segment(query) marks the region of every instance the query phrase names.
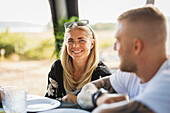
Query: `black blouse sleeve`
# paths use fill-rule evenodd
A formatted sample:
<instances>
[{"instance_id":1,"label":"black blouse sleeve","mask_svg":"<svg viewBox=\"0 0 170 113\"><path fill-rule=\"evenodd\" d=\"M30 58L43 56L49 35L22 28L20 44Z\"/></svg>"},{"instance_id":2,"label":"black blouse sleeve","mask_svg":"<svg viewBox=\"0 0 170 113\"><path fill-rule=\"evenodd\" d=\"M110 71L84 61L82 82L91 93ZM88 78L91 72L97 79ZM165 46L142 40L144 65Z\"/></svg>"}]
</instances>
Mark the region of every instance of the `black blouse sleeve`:
<instances>
[{"instance_id":1,"label":"black blouse sleeve","mask_svg":"<svg viewBox=\"0 0 170 113\"><path fill-rule=\"evenodd\" d=\"M107 66L101 61L100 61L97 67L94 71L92 75L92 77L91 81L93 81L99 79L101 77L103 77L111 75L111 73Z\"/></svg>"},{"instance_id":2,"label":"black blouse sleeve","mask_svg":"<svg viewBox=\"0 0 170 113\"><path fill-rule=\"evenodd\" d=\"M58 98L63 97L65 94L65 92L63 84L63 69L61 63L60 59L59 61L58 59L52 66L50 71L48 75L48 80L47 91L45 96L51 98L55 99Z\"/></svg>"}]
</instances>

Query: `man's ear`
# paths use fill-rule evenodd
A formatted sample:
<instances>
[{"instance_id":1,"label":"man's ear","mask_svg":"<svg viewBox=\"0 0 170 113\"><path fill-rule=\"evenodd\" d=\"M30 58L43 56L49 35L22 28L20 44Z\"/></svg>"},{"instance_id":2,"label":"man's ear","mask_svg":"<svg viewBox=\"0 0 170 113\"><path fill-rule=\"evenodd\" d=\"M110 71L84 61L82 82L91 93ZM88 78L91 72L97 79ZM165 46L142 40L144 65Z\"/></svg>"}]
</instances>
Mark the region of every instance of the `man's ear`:
<instances>
[{"instance_id":1,"label":"man's ear","mask_svg":"<svg viewBox=\"0 0 170 113\"><path fill-rule=\"evenodd\" d=\"M91 49L94 47L95 41L96 40L92 39L91 44Z\"/></svg>"},{"instance_id":2,"label":"man's ear","mask_svg":"<svg viewBox=\"0 0 170 113\"><path fill-rule=\"evenodd\" d=\"M143 48L143 44L142 40L141 40L138 38L137 37L134 41L134 49L135 55L140 55L141 51L142 53Z\"/></svg>"}]
</instances>

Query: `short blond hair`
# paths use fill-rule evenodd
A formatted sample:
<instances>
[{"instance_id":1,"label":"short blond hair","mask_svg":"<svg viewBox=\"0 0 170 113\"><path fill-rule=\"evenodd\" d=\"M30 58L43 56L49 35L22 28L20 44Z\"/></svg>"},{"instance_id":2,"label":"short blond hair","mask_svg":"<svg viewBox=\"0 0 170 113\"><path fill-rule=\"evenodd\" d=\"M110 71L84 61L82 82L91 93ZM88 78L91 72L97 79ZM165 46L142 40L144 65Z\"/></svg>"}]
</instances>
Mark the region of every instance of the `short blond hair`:
<instances>
[{"instance_id":1,"label":"short blond hair","mask_svg":"<svg viewBox=\"0 0 170 113\"><path fill-rule=\"evenodd\" d=\"M145 27L149 29L151 31L147 32L149 34L145 34L151 36L151 38L157 37L161 37L158 39L161 40L165 43L166 42L167 34L167 24L166 19L162 12L157 8L152 5L146 5L146 6L134 9L129 10L125 12L118 17L118 21L126 20L131 23L135 24L137 23L141 23L145 25ZM136 24L135 28L138 29L138 27ZM150 42L152 42L151 40Z\"/></svg>"},{"instance_id":2,"label":"short blond hair","mask_svg":"<svg viewBox=\"0 0 170 113\"><path fill-rule=\"evenodd\" d=\"M143 19L154 20L158 20L164 23L165 22L166 22L165 16L163 14L160 10L152 5L146 5L146 6L134 9L129 10L125 12L118 17L118 21L125 19L127 19L129 21L135 21Z\"/></svg>"}]
</instances>

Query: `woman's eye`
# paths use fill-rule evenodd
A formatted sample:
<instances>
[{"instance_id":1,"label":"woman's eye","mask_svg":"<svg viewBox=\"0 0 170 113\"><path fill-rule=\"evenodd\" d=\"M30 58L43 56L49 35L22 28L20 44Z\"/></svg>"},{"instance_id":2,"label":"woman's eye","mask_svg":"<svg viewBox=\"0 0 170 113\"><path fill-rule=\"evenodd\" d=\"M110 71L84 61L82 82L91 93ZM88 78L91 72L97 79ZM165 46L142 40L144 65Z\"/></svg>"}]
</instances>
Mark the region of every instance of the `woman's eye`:
<instances>
[{"instance_id":1,"label":"woman's eye","mask_svg":"<svg viewBox=\"0 0 170 113\"><path fill-rule=\"evenodd\" d=\"M69 39L68 43L72 43L74 41L70 40Z\"/></svg>"},{"instance_id":2,"label":"woman's eye","mask_svg":"<svg viewBox=\"0 0 170 113\"><path fill-rule=\"evenodd\" d=\"M80 40L80 42L85 42L85 40Z\"/></svg>"}]
</instances>

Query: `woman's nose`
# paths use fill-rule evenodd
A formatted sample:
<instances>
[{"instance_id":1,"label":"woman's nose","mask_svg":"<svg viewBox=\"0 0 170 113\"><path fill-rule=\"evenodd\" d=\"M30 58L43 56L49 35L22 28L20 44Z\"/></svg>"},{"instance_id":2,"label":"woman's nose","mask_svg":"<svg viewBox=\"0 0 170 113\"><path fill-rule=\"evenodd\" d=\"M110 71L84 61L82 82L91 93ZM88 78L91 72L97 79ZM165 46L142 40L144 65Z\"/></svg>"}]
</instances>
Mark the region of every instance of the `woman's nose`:
<instances>
[{"instance_id":1,"label":"woman's nose","mask_svg":"<svg viewBox=\"0 0 170 113\"><path fill-rule=\"evenodd\" d=\"M77 42L76 41L73 45L73 47L79 47L79 43Z\"/></svg>"}]
</instances>

